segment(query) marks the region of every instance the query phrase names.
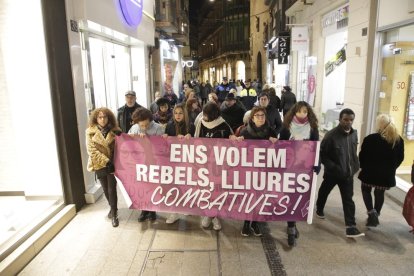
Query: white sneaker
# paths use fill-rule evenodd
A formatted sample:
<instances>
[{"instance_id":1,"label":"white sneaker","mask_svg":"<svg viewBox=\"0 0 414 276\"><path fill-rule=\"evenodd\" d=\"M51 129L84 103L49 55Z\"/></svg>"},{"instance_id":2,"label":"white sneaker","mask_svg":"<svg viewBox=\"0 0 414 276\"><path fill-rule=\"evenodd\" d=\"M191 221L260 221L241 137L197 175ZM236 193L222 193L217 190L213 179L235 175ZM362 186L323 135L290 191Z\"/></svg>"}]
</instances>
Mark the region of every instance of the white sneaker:
<instances>
[{"instance_id":1,"label":"white sneaker","mask_svg":"<svg viewBox=\"0 0 414 276\"><path fill-rule=\"evenodd\" d=\"M213 229L217 231L221 230L222 226L221 228L221 224L218 218L216 217L214 217L212 221L213 225Z\"/></svg>"},{"instance_id":2,"label":"white sneaker","mask_svg":"<svg viewBox=\"0 0 414 276\"><path fill-rule=\"evenodd\" d=\"M172 224L179 220L180 217L179 214L175 213L171 213L173 214L170 214L166 220L167 225L168 224Z\"/></svg>"},{"instance_id":3,"label":"white sneaker","mask_svg":"<svg viewBox=\"0 0 414 276\"><path fill-rule=\"evenodd\" d=\"M201 223L202 227L207 228L210 226L212 219L213 218L208 217L204 217L203 216L202 221Z\"/></svg>"}]
</instances>

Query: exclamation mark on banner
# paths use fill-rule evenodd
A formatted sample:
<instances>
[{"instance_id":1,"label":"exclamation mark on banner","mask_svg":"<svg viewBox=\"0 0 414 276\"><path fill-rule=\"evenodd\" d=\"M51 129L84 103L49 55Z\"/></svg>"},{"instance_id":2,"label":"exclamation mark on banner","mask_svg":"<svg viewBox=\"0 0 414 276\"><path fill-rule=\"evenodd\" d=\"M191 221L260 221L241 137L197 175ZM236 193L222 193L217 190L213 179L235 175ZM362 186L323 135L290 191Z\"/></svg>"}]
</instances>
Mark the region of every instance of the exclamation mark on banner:
<instances>
[{"instance_id":1,"label":"exclamation mark on banner","mask_svg":"<svg viewBox=\"0 0 414 276\"><path fill-rule=\"evenodd\" d=\"M292 216L293 215L300 202L302 198L302 195L300 195L295 204L295 206L294 206L292 211L291 212Z\"/></svg>"}]
</instances>

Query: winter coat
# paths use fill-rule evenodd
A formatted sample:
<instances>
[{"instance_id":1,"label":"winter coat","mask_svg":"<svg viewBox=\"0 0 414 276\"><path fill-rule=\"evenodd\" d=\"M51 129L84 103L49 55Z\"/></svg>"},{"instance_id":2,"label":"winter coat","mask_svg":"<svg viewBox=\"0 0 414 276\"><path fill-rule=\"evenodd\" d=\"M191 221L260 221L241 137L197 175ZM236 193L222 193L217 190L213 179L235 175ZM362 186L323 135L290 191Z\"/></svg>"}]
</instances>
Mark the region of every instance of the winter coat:
<instances>
[{"instance_id":1,"label":"winter coat","mask_svg":"<svg viewBox=\"0 0 414 276\"><path fill-rule=\"evenodd\" d=\"M359 168L359 162L357 154L357 147L358 143L357 130L351 129L350 133L346 133L342 127L339 124L338 126L326 133L321 143L320 155L321 161L324 166L324 178L327 178L340 181L350 181Z\"/></svg>"},{"instance_id":2,"label":"winter coat","mask_svg":"<svg viewBox=\"0 0 414 276\"><path fill-rule=\"evenodd\" d=\"M296 102L296 98L295 94L290 91L285 91L287 92L282 93L281 100L280 108L279 111L283 111L283 115L285 115Z\"/></svg>"},{"instance_id":3,"label":"winter coat","mask_svg":"<svg viewBox=\"0 0 414 276\"><path fill-rule=\"evenodd\" d=\"M167 125L165 130L165 134L166 134L169 136L177 136L176 127L175 128L176 121L175 123L172 119ZM190 124L188 129L187 130L186 125L187 124L184 123L180 124L181 135L185 135L189 133L192 137L194 136L195 128L193 124Z\"/></svg>"},{"instance_id":4,"label":"winter coat","mask_svg":"<svg viewBox=\"0 0 414 276\"><path fill-rule=\"evenodd\" d=\"M104 137L98 127L99 126L93 126L86 129L86 143L88 156L87 170L91 172L96 171L103 168L107 166L108 161L111 161L113 156L115 143L115 136L114 130L109 131L105 139Z\"/></svg>"},{"instance_id":5,"label":"winter coat","mask_svg":"<svg viewBox=\"0 0 414 276\"><path fill-rule=\"evenodd\" d=\"M385 187L394 187L396 184L395 178L396 170L400 165L404 158L404 142L402 138L396 143L394 147L385 140L378 132L374 134L371 134L364 138L359 155L361 170L358 177L362 182L376 186Z\"/></svg>"},{"instance_id":6,"label":"winter coat","mask_svg":"<svg viewBox=\"0 0 414 276\"><path fill-rule=\"evenodd\" d=\"M278 135L282 127L282 122L279 111L273 106L269 104L266 108L266 118L270 125L276 132Z\"/></svg>"},{"instance_id":7,"label":"winter coat","mask_svg":"<svg viewBox=\"0 0 414 276\"><path fill-rule=\"evenodd\" d=\"M232 130L236 130L239 126L243 124L243 117L245 113L245 109L244 109L239 105L236 103L230 107L227 106L224 101L221 107L221 115L225 121L229 124L232 129Z\"/></svg>"},{"instance_id":8,"label":"winter coat","mask_svg":"<svg viewBox=\"0 0 414 276\"><path fill-rule=\"evenodd\" d=\"M229 125L225 122L224 122L219 125L215 127L210 129L201 124L200 132L198 136L198 137L211 138L229 138L229 137L232 133L232 131Z\"/></svg>"},{"instance_id":9,"label":"winter coat","mask_svg":"<svg viewBox=\"0 0 414 276\"><path fill-rule=\"evenodd\" d=\"M267 140L271 137L277 138L277 134L274 129L270 127L270 125L266 122L262 127L258 128L255 125L252 121L249 121L248 125L241 130L240 135L244 137L244 139L263 140ZM261 130L261 132L258 131Z\"/></svg>"},{"instance_id":10,"label":"winter coat","mask_svg":"<svg viewBox=\"0 0 414 276\"><path fill-rule=\"evenodd\" d=\"M257 93L255 89L251 87L247 88L244 88L240 93L240 99L243 104L246 108L248 110L252 109L252 108L257 100Z\"/></svg>"},{"instance_id":11,"label":"winter coat","mask_svg":"<svg viewBox=\"0 0 414 276\"><path fill-rule=\"evenodd\" d=\"M127 105L125 105L118 109L117 116L117 118L118 124L122 131L123 132L127 134L132 125L132 120L127 122L128 118L127 120L128 115L126 111L127 109ZM132 109L133 110L131 114L129 115L132 115L133 111L134 111L138 108L143 107L137 103L135 103Z\"/></svg>"}]
</instances>

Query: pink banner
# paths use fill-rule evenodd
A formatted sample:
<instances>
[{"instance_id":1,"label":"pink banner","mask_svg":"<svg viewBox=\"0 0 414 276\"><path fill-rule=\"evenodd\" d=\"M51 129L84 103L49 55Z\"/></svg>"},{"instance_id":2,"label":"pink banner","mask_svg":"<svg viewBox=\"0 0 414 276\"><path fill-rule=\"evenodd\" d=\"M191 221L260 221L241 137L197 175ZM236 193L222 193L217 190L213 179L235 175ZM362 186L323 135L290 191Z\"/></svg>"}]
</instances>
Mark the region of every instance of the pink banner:
<instances>
[{"instance_id":1,"label":"pink banner","mask_svg":"<svg viewBox=\"0 0 414 276\"><path fill-rule=\"evenodd\" d=\"M269 221L305 221L309 212L308 222L311 223L316 180L316 175L313 171L313 166L318 163L319 142L309 141L279 141L274 144L266 140L245 140L240 142L223 139L193 138L186 140L181 140L175 137L164 138L157 136L141 138L123 134L116 138L114 162L117 176L122 183L132 202L131 208L156 211L172 212L208 216L215 216L240 220Z\"/></svg>"}]
</instances>

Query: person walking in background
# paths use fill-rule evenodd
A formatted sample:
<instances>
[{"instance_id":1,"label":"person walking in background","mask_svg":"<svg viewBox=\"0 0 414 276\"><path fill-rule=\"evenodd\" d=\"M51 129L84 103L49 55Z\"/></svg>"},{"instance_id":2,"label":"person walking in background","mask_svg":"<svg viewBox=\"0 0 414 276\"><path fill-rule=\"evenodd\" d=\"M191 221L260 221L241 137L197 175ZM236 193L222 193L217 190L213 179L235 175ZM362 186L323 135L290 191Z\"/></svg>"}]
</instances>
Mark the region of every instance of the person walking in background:
<instances>
[{"instance_id":1,"label":"person walking in background","mask_svg":"<svg viewBox=\"0 0 414 276\"><path fill-rule=\"evenodd\" d=\"M190 123L194 124L195 120L200 113L201 111L197 98L193 97L193 98L188 99L186 103L186 107L189 121L190 121Z\"/></svg>"},{"instance_id":2,"label":"person walking in background","mask_svg":"<svg viewBox=\"0 0 414 276\"><path fill-rule=\"evenodd\" d=\"M311 107L305 101L300 101L294 105L286 115L283 122L283 126L279 136L279 140L311 141L319 141L318 123L317 118ZM299 236L299 232L294 221L289 221L287 230L288 238L288 246L296 246L296 240ZM320 170L320 166L314 168L314 171L318 174Z\"/></svg>"},{"instance_id":3,"label":"person walking in background","mask_svg":"<svg viewBox=\"0 0 414 276\"><path fill-rule=\"evenodd\" d=\"M266 119L266 107L256 107L251 108L250 117L247 126L241 130L240 134L241 140L246 139L265 140L269 140L274 144L277 140L277 134L273 128L271 128ZM249 221L245 220L243 226L241 233L242 236L249 236L251 232L256 236L262 236L261 229L260 231L259 223L255 221Z\"/></svg>"},{"instance_id":4,"label":"person walking in background","mask_svg":"<svg viewBox=\"0 0 414 276\"><path fill-rule=\"evenodd\" d=\"M122 132L127 133L133 124L132 118L132 114L137 108L142 107L136 101L136 92L132 91L127 91L125 94L125 99L126 103L125 105L118 109L117 116L118 124L122 131Z\"/></svg>"},{"instance_id":5,"label":"person walking in background","mask_svg":"<svg viewBox=\"0 0 414 276\"><path fill-rule=\"evenodd\" d=\"M161 95L159 91L156 91L155 94L155 98L153 102L152 102L150 106L150 110L154 115L158 110L157 100L161 98Z\"/></svg>"},{"instance_id":6,"label":"person walking in background","mask_svg":"<svg viewBox=\"0 0 414 276\"><path fill-rule=\"evenodd\" d=\"M280 115L280 114L277 109L270 105L268 104L270 103L269 96L267 93L263 92L259 95L258 100L258 105L265 108L266 110L267 115L267 120L271 127L275 130L278 135L282 127L282 121Z\"/></svg>"},{"instance_id":7,"label":"person walking in background","mask_svg":"<svg viewBox=\"0 0 414 276\"><path fill-rule=\"evenodd\" d=\"M172 117L172 113L171 109L169 105L169 101L165 98L161 98L157 100L158 111L154 114L153 113L154 121L159 124L164 128L165 128L166 124L170 121Z\"/></svg>"},{"instance_id":8,"label":"person walking in background","mask_svg":"<svg viewBox=\"0 0 414 276\"><path fill-rule=\"evenodd\" d=\"M293 94L290 87L288 86L284 86L282 92L281 101L279 111L282 112L283 112L283 116L285 116L292 106L297 102L295 94Z\"/></svg>"},{"instance_id":9,"label":"person walking in background","mask_svg":"<svg viewBox=\"0 0 414 276\"><path fill-rule=\"evenodd\" d=\"M245 88L241 90L240 95L240 100L243 104L245 106L246 110L251 110L257 100L257 92L254 87L251 87L251 80L249 79L245 81Z\"/></svg>"},{"instance_id":10,"label":"person walking in background","mask_svg":"<svg viewBox=\"0 0 414 276\"><path fill-rule=\"evenodd\" d=\"M133 113L132 118L135 124L131 128L128 133L132 136L137 136L141 138L148 136L160 136L164 134L164 129L160 124L153 122L153 116L150 110L140 107ZM138 218L138 222L143 222L148 219L152 221L156 221L156 211L151 211L143 210Z\"/></svg>"},{"instance_id":11,"label":"person walking in background","mask_svg":"<svg viewBox=\"0 0 414 276\"><path fill-rule=\"evenodd\" d=\"M269 104L278 110L280 109L281 104L281 100L276 94L275 88L271 87L268 89L269 99L270 100ZM265 91L264 88L263 91Z\"/></svg>"},{"instance_id":12,"label":"person walking in background","mask_svg":"<svg viewBox=\"0 0 414 276\"><path fill-rule=\"evenodd\" d=\"M95 172L96 177L99 181L103 189L105 197L110 205L110 210L108 214L108 218L111 219L113 227L118 227L119 223L117 210L117 201L116 180L114 174L115 170L112 159L114 154L115 136L120 134L121 130L118 126L115 116L109 108L102 107L94 110L91 114L89 120L89 125L86 131L86 142L88 157L87 171Z\"/></svg>"},{"instance_id":13,"label":"person walking in background","mask_svg":"<svg viewBox=\"0 0 414 276\"><path fill-rule=\"evenodd\" d=\"M235 85L231 83L229 83L227 77L223 77L222 79L222 83L216 88L216 93L218 97L220 104L224 101L229 92L231 88L235 88Z\"/></svg>"},{"instance_id":14,"label":"person walking in background","mask_svg":"<svg viewBox=\"0 0 414 276\"><path fill-rule=\"evenodd\" d=\"M320 155L321 161L324 166L324 179L319 189L316 205L316 214L319 218L324 219L324 208L328 197L333 188L338 185L340 192L343 206L347 237L357 237L366 235L357 229L355 219L355 204L353 200L353 176L359 169L359 163L357 153L358 138L356 130L351 127L355 118L355 113L350 109L346 108L341 111L339 117L339 125L333 129L326 133L321 143Z\"/></svg>"},{"instance_id":15,"label":"person walking in background","mask_svg":"<svg viewBox=\"0 0 414 276\"><path fill-rule=\"evenodd\" d=\"M398 133L396 127L389 116L385 114L380 114L376 119L376 133L371 134L364 138L359 156L361 170L358 177L361 181L361 187L363 199L368 213L368 217L366 226L375 227L379 224L379 217L384 201L384 197L385 191L396 185L395 177L396 171L404 159L404 142ZM374 205L371 193L372 189L374 189L375 204Z\"/></svg>"},{"instance_id":16,"label":"person walking in background","mask_svg":"<svg viewBox=\"0 0 414 276\"><path fill-rule=\"evenodd\" d=\"M165 134L163 134L163 137L174 136L178 137L180 139L188 139L194 136L195 128L193 124L189 122L186 112L184 104L177 104L173 110L173 117L171 121L167 125L165 130ZM180 214L176 213L170 213L166 220L166 224L172 224L176 222L180 218Z\"/></svg>"}]
</instances>

